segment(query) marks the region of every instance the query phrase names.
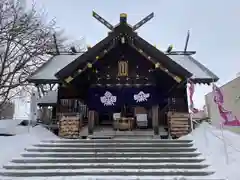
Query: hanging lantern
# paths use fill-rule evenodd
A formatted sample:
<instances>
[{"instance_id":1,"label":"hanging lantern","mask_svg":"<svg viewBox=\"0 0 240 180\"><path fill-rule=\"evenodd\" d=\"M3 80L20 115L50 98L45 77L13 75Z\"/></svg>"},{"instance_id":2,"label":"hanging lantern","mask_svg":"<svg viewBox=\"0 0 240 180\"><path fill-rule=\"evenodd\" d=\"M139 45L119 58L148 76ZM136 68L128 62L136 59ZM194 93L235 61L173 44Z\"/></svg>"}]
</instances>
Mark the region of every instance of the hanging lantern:
<instances>
[{"instance_id":1,"label":"hanging lantern","mask_svg":"<svg viewBox=\"0 0 240 180\"><path fill-rule=\"evenodd\" d=\"M87 67L89 68L92 68L92 63L87 63Z\"/></svg>"}]
</instances>

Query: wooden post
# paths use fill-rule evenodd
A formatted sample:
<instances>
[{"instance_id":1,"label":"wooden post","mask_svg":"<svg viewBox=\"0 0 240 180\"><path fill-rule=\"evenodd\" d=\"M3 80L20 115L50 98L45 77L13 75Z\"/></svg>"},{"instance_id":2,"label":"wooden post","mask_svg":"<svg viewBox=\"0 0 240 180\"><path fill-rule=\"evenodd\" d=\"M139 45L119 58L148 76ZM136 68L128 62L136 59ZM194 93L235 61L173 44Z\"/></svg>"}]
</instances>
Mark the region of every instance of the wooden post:
<instances>
[{"instance_id":1,"label":"wooden post","mask_svg":"<svg viewBox=\"0 0 240 180\"><path fill-rule=\"evenodd\" d=\"M192 119L193 114L191 113L189 113L189 119L188 117L189 122L188 120L189 126L188 130L190 134L193 130L193 117Z\"/></svg>"},{"instance_id":2,"label":"wooden post","mask_svg":"<svg viewBox=\"0 0 240 180\"><path fill-rule=\"evenodd\" d=\"M94 118L95 114L93 110L91 110L89 111L88 122L88 133L89 135L93 134L94 124L94 120L95 116Z\"/></svg>"},{"instance_id":3,"label":"wooden post","mask_svg":"<svg viewBox=\"0 0 240 180\"><path fill-rule=\"evenodd\" d=\"M158 105L154 105L152 108L152 122L154 133L154 135L159 135L159 125L158 114L158 110L159 106Z\"/></svg>"},{"instance_id":4,"label":"wooden post","mask_svg":"<svg viewBox=\"0 0 240 180\"><path fill-rule=\"evenodd\" d=\"M95 126L98 126L99 124L99 116L98 112L95 111L94 115L95 114L94 118L95 116L94 122Z\"/></svg>"}]
</instances>

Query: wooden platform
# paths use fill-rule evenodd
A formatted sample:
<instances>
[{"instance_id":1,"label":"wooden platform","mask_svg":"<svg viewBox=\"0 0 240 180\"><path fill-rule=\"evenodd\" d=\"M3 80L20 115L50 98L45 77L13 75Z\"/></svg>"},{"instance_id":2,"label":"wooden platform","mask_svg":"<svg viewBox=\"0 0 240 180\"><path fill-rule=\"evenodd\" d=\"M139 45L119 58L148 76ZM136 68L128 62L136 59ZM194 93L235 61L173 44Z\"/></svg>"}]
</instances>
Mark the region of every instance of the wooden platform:
<instances>
[{"instance_id":1,"label":"wooden platform","mask_svg":"<svg viewBox=\"0 0 240 180\"><path fill-rule=\"evenodd\" d=\"M100 126L94 129L93 135L89 135L91 136L98 137L112 137L127 136L147 137L153 137L154 135L154 133L152 129L135 129L131 131L114 131L112 127L108 127ZM84 127L81 129L80 136L81 137L88 136L88 127ZM163 127L159 127L159 130L160 136L167 136L168 134L168 133Z\"/></svg>"}]
</instances>

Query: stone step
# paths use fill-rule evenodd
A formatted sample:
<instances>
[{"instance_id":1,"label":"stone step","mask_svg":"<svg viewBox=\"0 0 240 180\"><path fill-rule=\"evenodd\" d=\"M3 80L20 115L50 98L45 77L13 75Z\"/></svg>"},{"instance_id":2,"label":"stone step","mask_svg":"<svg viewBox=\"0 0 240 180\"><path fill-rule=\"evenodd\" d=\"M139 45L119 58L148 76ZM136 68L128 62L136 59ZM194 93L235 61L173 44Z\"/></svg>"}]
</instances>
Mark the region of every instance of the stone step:
<instances>
[{"instance_id":1,"label":"stone step","mask_svg":"<svg viewBox=\"0 0 240 180\"><path fill-rule=\"evenodd\" d=\"M125 163L123 162L128 163L126 162L133 163L199 163L204 161L204 159L202 158L169 158L151 157L153 158L145 157L136 157L128 158L120 157L114 158L100 157L96 156L98 157L86 158L70 158L72 157L66 158L19 158L14 158L12 161L12 162L17 163Z\"/></svg>"},{"instance_id":2,"label":"stone step","mask_svg":"<svg viewBox=\"0 0 240 180\"><path fill-rule=\"evenodd\" d=\"M14 169L18 170L22 169L26 170L29 169L84 169L90 168L95 169L112 169L110 168L117 169L167 169L202 169L210 166L206 164L196 163L125 163L127 162L121 163L108 163L110 162L104 163L95 162L97 163L91 163L85 162L87 163L58 163L54 164L46 163L33 163L29 164L25 163L10 163L6 165L2 166L6 169Z\"/></svg>"},{"instance_id":3,"label":"stone step","mask_svg":"<svg viewBox=\"0 0 240 180\"><path fill-rule=\"evenodd\" d=\"M111 157L147 157L145 158L150 157L148 158L155 157L170 157L168 158L175 157L196 157L200 155L200 153L194 152L150 152L97 152L99 153L91 152L39 152L29 152L21 154L24 157L68 157L74 158L79 157L86 157L84 158L90 157L94 157L96 156L101 158L102 157L106 157L104 158Z\"/></svg>"},{"instance_id":4,"label":"stone step","mask_svg":"<svg viewBox=\"0 0 240 180\"><path fill-rule=\"evenodd\" d=\"M165 147L167 148L161 147L120 147L115 148L111 147L99 148L98 147L92 148L76 148L58 147L32 147L30 148L26 148L26 151L31 152L192 152L196 151L196 148L180 147L181 148L173 147Z\"/></svg>"},{"instance_id":5,"label":"stone step","mask_svg":"<svg viewBox=\"0 0 240 180\"><path fill-rule=\"evenodd\" d=\"M46 140L41 142L46 143L94 143L92 142L99 143L146 143L148 142L153 144L156 143L170 143L168 144L175 143L192 143L192 140L173 140L155 139L128 139L124 138L126 139L69 139L51 140Z\"/></svg>"},{"instance_id":6,"label":"stone step","mask_svg":"<svg viewBox=\"0 0 240 180\"><path fill-rule=\"evenodd\" d=\"M191 147L194 145L191 143L154 143L154 144L150 142L146 143L139 143L135 142L129 143L101 143L97 142L89 143L61 143L57 142L59 143L44 143L33 145L36 147L70 147L86 147L90 148L101 147L141 147L139 148L144 147Z\"/></svg>"},{"instance_id":7,"label":"stone step","mask_svg":"<svg viewBox=\"0 0 240 180\"><path fill-rule=\"evenodd\" d=\"M65 176L57 177L37 177L36 180L137 180L135 179L140 180L225 180L223 179L212 177L206 176L202 177L196 176L186 177L180 176L169 177L165 176L166 177L160 176L94 176L90 175L92 176L73 176L63 177ZM3 180L33 180L33 178L31 177L8 177L10 178L0 176L0 179Z\"/></svg>"},{"instance_id":8,"label":"stone step","mask_svg":"<svg viewBox=\"0 0 240 180\"><path fill-rule=\"evenodd\" d=\"M27 177L38 177L59 176L143 176L173 176L171 177L178 176L205 176L212 175L214 172L210 170L196 169L189 170L181 169L94 169L90 168L88 169L83 169L71 170L67 169L47 170L41 170L41 171L34 169L36 170L9 170L5 169L0 171L0 175L2 176Z\"/></svg>"}]
</instances>

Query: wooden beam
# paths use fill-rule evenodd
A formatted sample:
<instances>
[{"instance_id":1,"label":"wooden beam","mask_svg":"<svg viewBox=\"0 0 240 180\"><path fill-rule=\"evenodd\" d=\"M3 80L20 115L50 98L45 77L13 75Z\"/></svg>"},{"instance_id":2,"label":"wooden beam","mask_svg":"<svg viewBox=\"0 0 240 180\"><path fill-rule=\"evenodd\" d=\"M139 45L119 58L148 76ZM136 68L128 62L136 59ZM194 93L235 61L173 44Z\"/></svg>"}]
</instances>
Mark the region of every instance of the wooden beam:
<instances>
[{"instance_id":1,"label":"wooden beam","mask_svg":"<svg viewBox=\"0 0 240 180\"><path fill-rule=\"evenodd\" d=\"M95 12L93 10L92 15L92 16L104 25L109 29L112 31L113 31L114 27L107 21Z\"/></svg>"},{"instance_id":2,"label":"wooden beam","mask_svg":"<svg viewBox=\"0 0 240 180\"><path fill-rule=\"evenodd\" d=\"M130 43L131 46L139 52L148 60L155 64L155 68L157 69L158 68L162 70L162 71L166 73L171 77L177 82L180 83L182 80L180 77L172 73L166 68L161 64L158 62L153 58L147 55L144 51L139 49L135 46L133 44L131 45Z\"/></svg>"},{"instance_id":3,"label":"wooden beam","mask_svg":"<svg viewBox=\"0 0 240 180\"><path fill-rule=\"evenodd\" d=\"M133 26L133 31L137 30L139 28L150 20L154 17L154 13L153 12L147 16L143 19Z\"/></svg>"},{"instance_id":4,"label":"wooden beam","mask_svg":"<svg viewBox=\"0 0 240 180\"><path fill-rule=\"evenodd\" d=\"M115 47L115 45L113 42L108 48L99 53L99 55L95 57L95 59L91 62L86 62L85 66L81 69L76 69L78 70L74 72L72 76L67 77L65 80L66 83L70 83L73 80L78 76L89 68L92 68L93 66L97 61L102 59L109 51Z\"/></svg>"},{"instance_id":5,"label":"wooden beam","mask_svg":"<svg viewBox=\"0 0 240 180\"><path fill-rule=\"evenodd\" d=\"M152 122L154 133L154 135L159 135L159 106L158 105L154 105L152 108Z\"/></svg>"}]
</instances>

